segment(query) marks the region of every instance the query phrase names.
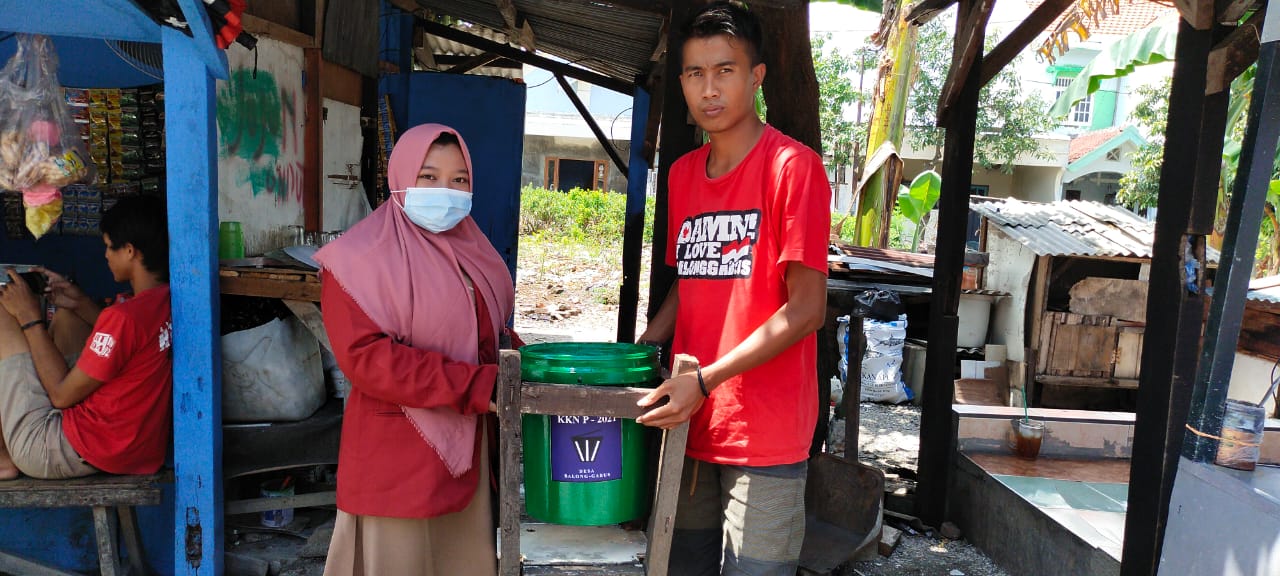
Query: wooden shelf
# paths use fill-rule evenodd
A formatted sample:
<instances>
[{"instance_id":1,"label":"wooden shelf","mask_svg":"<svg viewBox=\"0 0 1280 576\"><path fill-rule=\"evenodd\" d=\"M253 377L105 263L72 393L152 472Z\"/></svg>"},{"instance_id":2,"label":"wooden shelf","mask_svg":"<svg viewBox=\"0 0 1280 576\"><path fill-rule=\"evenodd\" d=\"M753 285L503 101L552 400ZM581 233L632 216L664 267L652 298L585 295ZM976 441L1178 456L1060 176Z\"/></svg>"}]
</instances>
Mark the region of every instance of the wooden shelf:
<instances>
[{"instance_id":1,"label":"wooden shelf","mask_svg":"<svg viewBox=\"0 0 1280 576\"><path fill-rule=\"evenodd\" d=\"M320 296L320 285L317 272L290 268L222 267L219 272L220 280L220 290L221 294L250 296L319 302Z\"/></svg>"},{"instance_id":2,"label":"wooden shelf","mask_svg":"<svg viewBox=\"0 0 1280 576\"><path fill-rule=\"evenodd\" d=\"M1137 389L1139 381L1135 379L1105 378L1101 377L1097 378L1043 375L1036 375L1036 381L1042 384L1049 385L1102 388Z\"/></svg>"}]
</instances>

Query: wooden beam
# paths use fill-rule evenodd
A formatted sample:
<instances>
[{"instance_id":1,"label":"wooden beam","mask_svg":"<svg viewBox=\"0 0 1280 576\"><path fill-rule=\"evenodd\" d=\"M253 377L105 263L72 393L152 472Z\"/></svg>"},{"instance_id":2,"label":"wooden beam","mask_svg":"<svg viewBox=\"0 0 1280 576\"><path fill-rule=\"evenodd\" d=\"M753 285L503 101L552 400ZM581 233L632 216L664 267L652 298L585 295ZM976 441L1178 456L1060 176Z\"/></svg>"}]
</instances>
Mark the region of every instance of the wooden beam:
<instances>
[{"instance_id":1,"label":"wooden beam","mask_svg":"<svg viewBox=\"0 0 1280 576\"><path fill-rule=\"evenodd\" d=\"M195 42L176 29L161 27L162 48L165 61L164 78L166 93L167 209L169 234L171 309L175 337L171 349L173 369L173 435L182 440L173 444L173 458L175 465L173 557L175 572L200 576L222 574L224 555L223 511L221 338L218 327L220 308L217 261L218 210L216 104L216 83L202 64Z\"/></svg>"},{"instance_id":2,"label":"wooden beam","mask_svg":"<svg viewBox=\"0 0 1280 576\"><path fill-rule=\"evenodd\" d=\"M671 9L671 2L668 0L598 0L597 4L602 4L649 13L662 14L668 14Z\"/></svg>"},{"instance_id":3,"label":"wooden beam","mask_svg":"<svg viewBox=\"0 0 1280 576\"><path fill-rule=\"evenodd\" d=\"M309 48L304 51L306 72L303 89L305 93L304 136L304 160L302 202L304 217L304 228L308 231L322 231L322 157L323 119L321 81L321 63L322 57L320 48Z\"/></svg>"},{"instance_id":4,"label":"wooden beam","mask_svg":"<svg viewBox=\"0 0 1280 576\"><path fill-rule=\"evenodd\" d=\"M357 72L341 65L322 60L320 81L322 97L359 107L362 103L362 85L364 77Z\"/></svg>"},{"instance_id":5,"label":"wooden beam","mask_svg":"<svg viewBox=\"0 0 1280 576\"><path fill-rule=\"evenodd\" d=\"M957 25L952 63L946 80L941 90L939 106L936 118L938 126L947 126L951 108L957 100L966 80L970 76L969 70L984 47L986 25L995 0L975 0L961 7L962 13Z\"/></svg>"},{"instance_id":6,"label":"wooden beam","mask_svg":"<svg viewBox=\"0 0 1280 576\"><path fill-rule=\"evenodd\" d=\"M1180 457L1199 356L1204 314L1203 294L1187 290L1199 278L1187 278L1185 255L1191 245L1203 242L1204 230L1190 235L1193 206L1206 194L1216 197L1216 191L1189 186L1203 170L1219 171L1222 133L1212 134L1203 130L1203 117L1225 113L1226 100L1213 101L1204 93L1208 55L1216 41L1213 31L1196 29L1187 19L1179 24L1175 67L1169 101L1170 114L1161 172L1161 189L1179 192L1160 196L1155 232L1140 381L1131 464L1129 503L1123 542L1121 576L1148 576L1157 572L1174 479ZM1197 158L1209 157L1200 150L1212 146L1218 147L1217 160L1210 165L1198 165Z\"/></svg>"},{"instance_id":7,"label":"wooden beam","mask_svg":"<svg viewBox=\"0 0 1280 576\"><path fill-rule=\"evenodd\" d=\"M440 55L438 54L433 56L436 69L447 70L451 67L456 66L476 57L475 56L453 55ZM499 56L494 60L484 65L484 67L495 68L519 69L524 65L519 62Z\"/></svg>"},{"instance_id":8,"label":"wooden beam","mask_svg":"<svg viewBox=\"0 0 1280 576\"><path fill-rule=\"evenodd\" d=\"M249 14L242 14L242 29L255 36L270 38L296 46L304 48L310 48L318 45L316 38L289 27Z\"/></svg>"},{"instance_id":9,"label":"wooden beam","mask_svg":"<svg viewBox=\"0 0 1280 576\"><path fill-rule=\"evenodd\" d=\"M1273 22L1264 33L1257 63L1257 76L1249 107L1238 172L1233 183L1223 239L1220 267L1214 277L1214 292L1204 332L1199 370L1195 381L1187 424L1204 433L1217 436L1222 433L1226 401L1238 345L1261 223L1257 216L1263 212L1268 194L1280 130L1280 33ZM1193 435L1184 445L1183 456L1197 462L1212 462L1219 447L1217 440ZM1266 9L1272 19L1280 19L1280 4L1270 4Z\"/></svg>"},{"instance_id":10,"label":"wooden beam","mask_svg":"<svg viewBox=\"0 0 1280 576\"><path fill-rule=\"evenodd\" d=\"M1238 22L1248 11L1263 3L1261 0L1228 0L1218 8L1218 14L1216 21L1222 23ZM1262 14L1262 9L1257 12Z\"/></svg>"},{"instance_id":11,"label":"wooden beam","mask_svg":"<svg viewBox=\"0 0 1280 576\"><path fill-rule=\"evenodd\" d=\"M485 66L502 57L492 53L487 52L474 56L470 57L443 71L452 74L463 74L480 67Z\"/></svg>"},{"instance_id":12,"label":"wooden beam","mask_svg":"<svg viewBox=\"0 0 1280 576\"><path fill-rule=\"evenodd\" d=\"M1018 26L984 57L980 83L985 86L1052 23L1069 7L1074 4L1074 0L1046 0L1032 11Z\"/></svg>"},{"instance_id":13,"label":"wooden beam","mask_svg":"<svg viewBox=\"0 0 1280 576\"><path fill-rule=\"evenodd\" d=\"M513 0L494 0L496 5L506 24L506 32L509 38L513 40L518 44L531 52L536 50L535 36L532 29L524 16L518 12Z\"/></svg>"},{"instance_id":14,"label":"wooden beam","mask_svg":"<svg viewBox=\"0 0 1280 576\"><path fill-rule=\"evenodd\" d=\"M1208 77L1206 83L1206 95L1212 95L1229 89L1232 81L1258 59L1261 32L1265 13L1260 11L1255 13L1243 24L1231 33L1210 52L1208 63Z\"/></svg>"},{"instance_id":15,"label":"wooden beam","mask_svg":"<svg viewBox=\"0 0 1280 576\"><path fill-rule=\"evenodd\" d=\"M624 174L629 174L629 169L609 139L604 133L590 113L588 109L578 96L576 92L569 84L563 75L556 73L555 77L560 86L583 118L599 142L613 162L616 168Z\"/></svg>"},{"instance_id":16,"label":"wooden beam","mask_svg":"<svg viewBox=\"0 0 1280 576\"><path fill-rule=\"evenodd\" d=\"M955 433L952 411L957 334L959 326L958 310L965 250L964 238L969 220L973 156L980 91L981 50L974 50L973 58L965 68L967 76L955 82L957 95L952 120L946 124L942 173L942 190L939 202L938 237L932 284L920 435L919 478L915 514L930 525L939 526L947 516L947 501L955 449ZM962 4L962 18L957 21L957 33L978 40L978 49L984 36L991 0L970 0L968 6ZM956 43L957 53L968 45L958 39Z\"/></svg>"},{"instance_id":17,"label":"wooden beam","mask_svg":"<svg viewBox=\"0 0 1280 576\"><path fill-rule=\"evenodd\" d=\"M659 134L660 150L653 225L653 241L651 245L651 261L647 317L651 319L668 296L670 289L676 278L676 268L666 265L666 240L669 233L667 219L670 190L668 180L671 167L677 159L700 145L695 136L695 128L690 118L679 80L680 72L678 60L669 54L665 59L661 85L657 88L662 107ZM688 2L677 2L672 7L671 22L683 22L692 11L692 4ZM668 30L668 46L680 46L684 42L680 26L671 26Z\"/></svg>"},{"instance_id":18,"label":"wooden beam","mask_svg":"<svg viewBox=\"0 0 1280 576\"><path fill-rule=\"evenodd\" d=\"M1208 30L1212 27L1214 21L1215 11L1214 0L1174 0L1175 5L1183 19L1190 24L1192 28L1203 31Z\"/></svg>"},{"instance_id":19,"label":"wooden beam","mask_svg":"<svg viewBox=\"0 0 1280 576\"><path fill-rule=\"evenodd\" d=\"M413 0L388 0L390 4L408 13L412 14L423 8Z\"/></svg>"},{"instance_id":20,"label":"wooden beam","mask_svg":"<svg viewBox=\"0 0 1280 576\"><path fill-rule=\"evenodd\" d=\"M924 0L912 8L905 18L908 23L915 25L922 25L928 22L957 2L957 0Z\"/></svg>"},{"instance_id":21,"label":"wooden beam","mask_svg":"<svg viewBox=\"0 0 1280 576\"><path fill-rule=\"evenodd\" d=\"M520 353L515 350L500 350L496 400L499 425L499 469L495 472L499 479L499 531L500 549L498 575L503 576L520 576L522 561L520 554L520 519L522 510L520 492L523 467L519 464L521 456L521 374Z\"/></svg>"},{"instance_id":22,"label":"wooden beam","mask_svg":"<svg viewBox=\"0 0 1280 576\"><path fill-rule=\"evenodd\" d=\"M631 93L634 84L601 74L530 53L510 46L479 37L457 29L422 18L418 18L417 22L426 32L440 37L496 54L555 73L580 80L624 94Z\"/></svg>"}]
</instances>

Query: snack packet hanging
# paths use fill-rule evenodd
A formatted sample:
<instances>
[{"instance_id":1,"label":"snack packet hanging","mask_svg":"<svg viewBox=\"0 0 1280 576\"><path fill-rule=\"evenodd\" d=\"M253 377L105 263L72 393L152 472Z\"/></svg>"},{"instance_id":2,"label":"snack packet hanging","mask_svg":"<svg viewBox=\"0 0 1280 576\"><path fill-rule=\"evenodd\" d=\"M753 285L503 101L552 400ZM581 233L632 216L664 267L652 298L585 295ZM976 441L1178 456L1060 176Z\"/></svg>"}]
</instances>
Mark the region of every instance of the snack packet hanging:
<instances>
[{"instance_id":1,"label":"snack packet hanging","mask_svg":"<svg viewBox=\"0 0 1280 576\"><path fill-rule=\"evenodd\" d=\"M18 35L16 52L0 72L0 189L22 191L27 227L36 238L43 236L60 217L62 204L58 188L93 178L94 166L88 159L83 143L56 76L57 60L51 41L44 35Z\"/></svg>"}]
</instances>

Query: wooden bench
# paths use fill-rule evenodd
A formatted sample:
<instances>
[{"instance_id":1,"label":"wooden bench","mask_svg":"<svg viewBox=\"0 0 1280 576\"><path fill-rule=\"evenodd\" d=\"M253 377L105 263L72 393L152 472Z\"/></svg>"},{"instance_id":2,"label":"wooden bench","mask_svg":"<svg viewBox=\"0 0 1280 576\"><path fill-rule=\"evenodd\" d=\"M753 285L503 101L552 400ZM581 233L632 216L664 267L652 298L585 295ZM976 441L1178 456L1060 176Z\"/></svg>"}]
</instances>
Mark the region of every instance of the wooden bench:
<instances>
[{"instance_id":1,"label":"wooden bench","mask_svg":"<svg viewBox=\"0 0 1280 576\"><path fill-rule=\"evenodd\" d=\"M42 480L27 478L0 482L0 508L58 508L83 506L92 508L100 568L102 576L114 576L127 574L146 575L151 573L146 563L136 520L134 506L157 505L161 502L161 482L165 475L123 476L100 474L88 477L64 480ZM0 551L0 572L37 576L73 574ZM127 567L119 556L119 535L122 535L129 556ZM113 517L118 515L119 531Z\"/></svg>"}]
</instances>

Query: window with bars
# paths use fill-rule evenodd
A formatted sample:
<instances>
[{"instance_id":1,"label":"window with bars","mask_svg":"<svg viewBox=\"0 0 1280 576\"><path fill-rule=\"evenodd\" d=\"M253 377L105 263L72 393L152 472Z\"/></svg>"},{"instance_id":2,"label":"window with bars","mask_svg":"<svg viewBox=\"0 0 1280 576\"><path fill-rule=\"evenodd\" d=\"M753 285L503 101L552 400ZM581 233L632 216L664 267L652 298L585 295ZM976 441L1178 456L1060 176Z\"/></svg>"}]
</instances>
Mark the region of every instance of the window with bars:
<instances>
[{"instance_id":1,"label":"window with bars","mask_svg":"<svg viewBox=\"0 0 1280 576\"><path fill-rule=\"evenodd\" d=\"M1092 119L1092 94L1085 98L1074 105L1064 120L1063 124L1076 126L1083 125L1088 125ZM1055 81L1055 85L1057 89L1056 96L1060 98L1075 78L1067 76L1058 76Z\"/></svg>"}]
</instances>

